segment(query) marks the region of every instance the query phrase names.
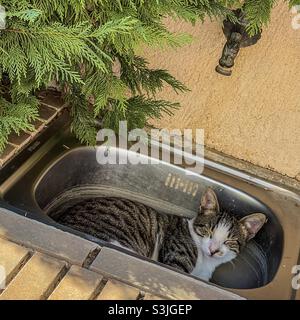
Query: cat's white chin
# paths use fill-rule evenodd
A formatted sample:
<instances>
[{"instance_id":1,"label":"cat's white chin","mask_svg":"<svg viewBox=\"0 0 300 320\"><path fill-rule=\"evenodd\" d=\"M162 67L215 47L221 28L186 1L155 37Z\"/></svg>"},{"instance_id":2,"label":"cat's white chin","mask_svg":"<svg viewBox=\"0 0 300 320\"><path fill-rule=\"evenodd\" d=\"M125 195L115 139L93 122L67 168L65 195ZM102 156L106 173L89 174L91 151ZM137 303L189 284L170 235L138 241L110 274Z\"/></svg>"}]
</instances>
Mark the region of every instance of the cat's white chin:
<instances>
[{"instance_id":1,"label":"cat's white chin","mask_svg":"<svg viewBox=\"0 0 300 320\"><path fill-rule=\"evenodd\" d=\"M233 252L228 252L225 256L219 257L209 256L200 251L199 253L198 251L198 258L197 263L194 270L193 270L192 274L205 281L210 281L217 267L221 266L222 264L226 263L235 259L237 255ZM202 254L202 259L200 258L201 256Z\"/></svg>"}]
</instances>

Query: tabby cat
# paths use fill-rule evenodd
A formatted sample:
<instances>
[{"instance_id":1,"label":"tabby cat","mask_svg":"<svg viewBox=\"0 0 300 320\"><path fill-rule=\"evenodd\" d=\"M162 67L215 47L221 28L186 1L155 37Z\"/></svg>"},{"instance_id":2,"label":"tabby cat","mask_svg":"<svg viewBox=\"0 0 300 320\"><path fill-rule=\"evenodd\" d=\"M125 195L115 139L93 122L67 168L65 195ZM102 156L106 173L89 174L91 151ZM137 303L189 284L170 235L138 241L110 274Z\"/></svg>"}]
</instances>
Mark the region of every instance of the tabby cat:
<instances>
[{"instance_id":1,"label":"tabby cat","mask_svg":"<svg viewBox=\"0 0 300 320\"><path fill-rule=\"evenodd\" d=\"M160 214L155 210L140 203L118 198L100 198L84 200L63 212L57 219L58 222L103 240L131 250L138 254L155 260L208 281L211 277L216 267L235 258L246 243L256 235L266 221L266 215L259 213L251 214L239 220L234 216L220 210L216 195L210 187L203 195L198 214L195 218L190 220L176 216Z\"/></svg>"}]
</instances>

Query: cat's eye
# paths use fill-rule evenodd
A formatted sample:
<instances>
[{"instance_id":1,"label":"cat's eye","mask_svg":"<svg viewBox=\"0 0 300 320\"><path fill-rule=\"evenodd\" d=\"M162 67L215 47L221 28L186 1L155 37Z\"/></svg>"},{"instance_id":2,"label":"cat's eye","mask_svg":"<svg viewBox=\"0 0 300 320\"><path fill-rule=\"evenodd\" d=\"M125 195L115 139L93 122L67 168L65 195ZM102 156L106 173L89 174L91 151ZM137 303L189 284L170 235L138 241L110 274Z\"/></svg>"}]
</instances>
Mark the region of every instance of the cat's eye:
<instances>
[{"instance_id":1,"label":"cat's eye","mask_svg":"<svg viewBox=\"0 0 300 320\"><path fill-rule=\"evenodd\" d=\"M239 252L239 244L238 240L228 240L223 243L228 246L230 250L231 250L237 253Z\"/></svg>"},{"instance_id":2,"label":"cat's eye","mask_svg":"<svg viewBox=\"0 0 300 320\"><path fill-rule=\"evenodd\" d=\"M223 243L226 245L238 245L238 241L236 240L227 240Z\"/></svg>"}]
</instances>

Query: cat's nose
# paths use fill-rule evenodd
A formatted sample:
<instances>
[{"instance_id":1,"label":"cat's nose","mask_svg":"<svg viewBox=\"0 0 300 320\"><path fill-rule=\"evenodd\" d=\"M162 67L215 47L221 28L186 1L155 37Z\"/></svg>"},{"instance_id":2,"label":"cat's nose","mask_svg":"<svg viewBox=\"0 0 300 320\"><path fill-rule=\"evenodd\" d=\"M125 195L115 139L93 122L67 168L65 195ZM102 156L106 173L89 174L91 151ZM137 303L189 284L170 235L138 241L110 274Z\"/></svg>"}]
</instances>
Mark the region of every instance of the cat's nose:
<instances>
[{"instance_id":1,"label":"cat's nose","mask_svg":"<svg viewBox=\"0 0 300 320\"><path fill-rule=\"evenodd\" d=\"M209 247L210 255L212 256L219 252L220 251L219 248L214 245L210 245Z\"/></svg>"}]
</instances>

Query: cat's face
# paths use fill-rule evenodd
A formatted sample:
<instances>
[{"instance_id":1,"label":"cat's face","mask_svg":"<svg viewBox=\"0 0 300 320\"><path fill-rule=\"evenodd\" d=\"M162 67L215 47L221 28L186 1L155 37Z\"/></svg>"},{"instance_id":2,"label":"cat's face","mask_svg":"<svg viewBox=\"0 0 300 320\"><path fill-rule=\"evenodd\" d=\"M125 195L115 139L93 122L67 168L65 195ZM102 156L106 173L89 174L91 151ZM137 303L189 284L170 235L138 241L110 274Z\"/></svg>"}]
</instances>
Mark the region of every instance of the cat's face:
<instances>
[{"instance_id":1,"label":"cat's face","mask_svg":"<svg viewBox=\"0 0 300 320\"><path fill-rule=\"evenodd\" d=\"M232 215L226 213L220 212L218 201L216 195L212 189L208 189L202 197L201 204L198 216L194 219L193 227L198 239L197 243L205 256L215 259L220 259L229 261L235 258L239 253L241 249L246 243L248 241L254 237L267 220L265 215L261 213L252 214L239 220Z\"/></svg>"}]
</instances>

